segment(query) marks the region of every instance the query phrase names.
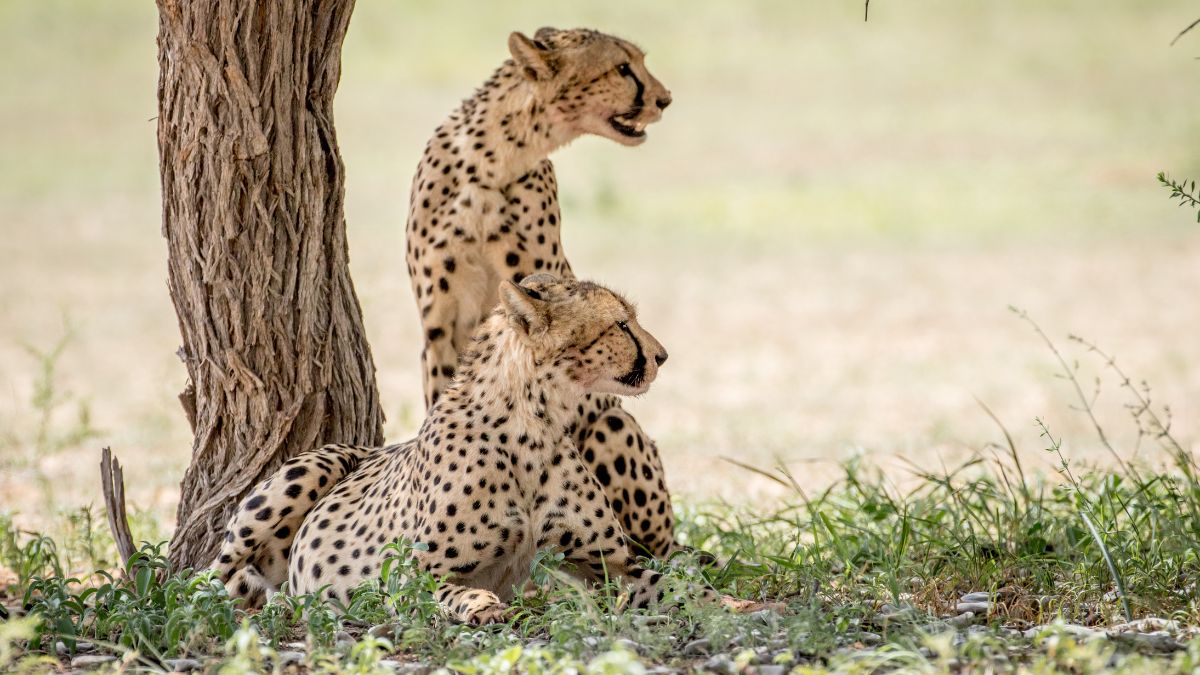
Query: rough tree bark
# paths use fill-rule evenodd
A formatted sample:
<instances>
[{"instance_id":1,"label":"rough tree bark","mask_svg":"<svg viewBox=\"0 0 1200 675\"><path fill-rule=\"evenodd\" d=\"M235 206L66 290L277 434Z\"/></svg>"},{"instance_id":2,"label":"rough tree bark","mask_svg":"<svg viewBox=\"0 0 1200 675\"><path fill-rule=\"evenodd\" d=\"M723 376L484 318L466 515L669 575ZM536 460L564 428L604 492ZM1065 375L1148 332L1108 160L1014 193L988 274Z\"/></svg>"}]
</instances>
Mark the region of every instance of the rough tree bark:
<instances>
[{"instance_id":1,"label":"rough tree bark","mask_svg":"<svg viewBox=\"0 0 1200 675\"><path fill-rule=\"evenodd\" d=\"M195 434L190 465L182 481L177 528L169 549L174 567L206 567L215 553L224 524L243 495L288 457L327 442L381 444L382 421L372 357L364 335L360 307L349 274L343 210L344 170L334 131L332 105L339 78L341 49L354 0L214 0L210 1L158 0L160 64L158 138L163 207L163 233L169 248L169 289L177 312L190 384L180 397Z\"/></svg>"}]
</instances>

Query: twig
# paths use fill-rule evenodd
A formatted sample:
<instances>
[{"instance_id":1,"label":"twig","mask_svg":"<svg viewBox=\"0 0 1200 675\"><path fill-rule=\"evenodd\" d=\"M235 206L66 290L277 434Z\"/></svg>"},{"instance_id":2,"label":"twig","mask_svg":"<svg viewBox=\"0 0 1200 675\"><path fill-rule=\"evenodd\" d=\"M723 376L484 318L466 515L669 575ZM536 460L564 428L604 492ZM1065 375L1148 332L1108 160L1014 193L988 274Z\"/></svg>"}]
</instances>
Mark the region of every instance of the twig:
<instances>
[{"instance_id":1,"label":"twig","mask_svg":"<svg viewBox=\"0 0 1200 675\"><path fill-rule=\"evenodd\" d=\"M1083 390L1075 371L1067 362L1065 358L1050 338L1041 328L1039 324L1030 317L1028 313L1014 306L1010 306L1010 310L1032 327L1057 360L1062 371L1063 378L1070 382L1075 391L1082 410L1088 417L1102 444L1110 453L1124 472L1129 475L1135 475L1131 468L1109 440L1102 426L1095 415L1094 409L1089 398Z\"/></svg>"},{"instance_id":2,"label":"twig","mask_svg":"<svg viewBox=\"0 0 1200 675\"><path fill-rule=\"evenodd\" d=\"M865 0L864 5L864 22L868 21L869 11L869 6L870 0Z\"/></svg>"},{"instance_id":3,"label":"twig","mask_svg":"<svg viewBox=\"0 0 1200 675\"><path fill-rule=\"evenodd\" d=\"M1184 35L1200 24L1200 19L1197 19L1184 29L1171 41L1170 46L1172 46Z\"/></svg>"},{"instance_id":4,"label":"twig","mask_svg":"<svg viewBox=\"0 0 1200 675\"><path fill-rule=\"evenodd\" d=\"M101 469L102 491L105 503L108 522L123 566L127 565L134 552L134 546L126 510L123 471L119 461L113 456L109 447L103 447L100 468Z\"/></svg>"}]
</instances>

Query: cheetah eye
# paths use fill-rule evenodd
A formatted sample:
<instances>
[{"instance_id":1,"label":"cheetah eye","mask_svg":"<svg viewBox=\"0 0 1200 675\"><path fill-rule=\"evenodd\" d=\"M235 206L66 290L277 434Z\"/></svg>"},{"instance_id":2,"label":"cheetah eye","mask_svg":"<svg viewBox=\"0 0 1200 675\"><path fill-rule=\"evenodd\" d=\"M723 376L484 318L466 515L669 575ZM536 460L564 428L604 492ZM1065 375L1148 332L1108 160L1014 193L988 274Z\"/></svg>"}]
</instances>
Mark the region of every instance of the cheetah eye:
<instances>
[{"instance_id":1,"label":"cheetah eye","mask_svg":"<svg viewBox=\"0 0 1200 675\"><path fill-rule=\"evenodd\" d=\"M623 63L616 67L617 73L622 76L628 76L632 75L632 71L629 63Z\"/></svg>"},{"instance_id":2,"label":"cheetah eye","mask_svg":"<svg viewBox=\"0 0 1200 675\"><path fill-rule=\"evenodd\" d=\"M624 331L629 329L628 328L628 323L625 321L620 321L616 323L617 327Z\"/></svg>"}]
</instances>

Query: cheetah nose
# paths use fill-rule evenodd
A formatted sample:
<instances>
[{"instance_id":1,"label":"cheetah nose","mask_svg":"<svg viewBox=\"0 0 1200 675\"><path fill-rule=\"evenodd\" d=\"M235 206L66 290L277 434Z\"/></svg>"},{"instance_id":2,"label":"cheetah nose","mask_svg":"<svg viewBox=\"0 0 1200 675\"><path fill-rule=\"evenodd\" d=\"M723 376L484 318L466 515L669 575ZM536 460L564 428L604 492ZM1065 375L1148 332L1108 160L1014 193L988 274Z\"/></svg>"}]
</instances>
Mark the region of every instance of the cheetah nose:
<instances>
[{"instance_id":1,"label":"cheetah nose","mask_svg":"<svg viewBox=\"0 0 1200 675\"><path fill-rule=\"evenodd\" d=\"M668 359L668 355L665 351L658 354L654 357L655 361L658 366L662 366Z\"/></svg>"},{"instance_id":2,"label":"cheetah nose","mask_svg":"<svg viewBox=\"0 0 1200 675\"><path fill-rule=\"evenodd\" d=\"M657 107L661 110L665 109L672 103L672 99L669 95L655 99Z\"/></svg>"}]
</instances>

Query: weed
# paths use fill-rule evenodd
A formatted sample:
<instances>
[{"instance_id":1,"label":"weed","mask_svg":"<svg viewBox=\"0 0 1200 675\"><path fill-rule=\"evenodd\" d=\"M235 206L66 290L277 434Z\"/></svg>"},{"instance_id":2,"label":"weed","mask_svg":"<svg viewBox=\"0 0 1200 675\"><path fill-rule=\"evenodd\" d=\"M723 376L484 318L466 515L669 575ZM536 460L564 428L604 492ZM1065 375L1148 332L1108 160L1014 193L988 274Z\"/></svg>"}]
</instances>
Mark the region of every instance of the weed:
<instances>
[{"instance_id":1,"label":"weed","mask_svg":"<svg viewBox=\"0 0 1200 675\"><path fill-rule=\"evenodd\" d=\"M1178 181L1168 178L1164 172L1160 172L1157 176L1159 182L1171 191L1171 199L1178 201L1181 207L1197 209L1197 222L1200 222L1200 194L1197 190L1195 181Z\"/></svg>"}]
</instances>

